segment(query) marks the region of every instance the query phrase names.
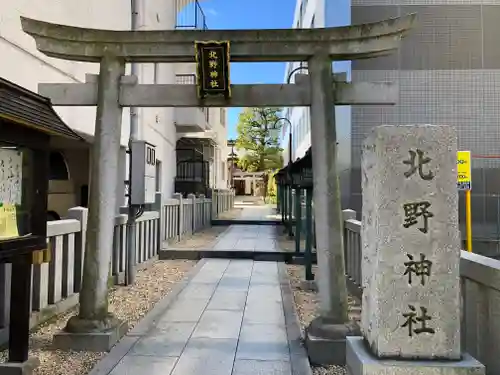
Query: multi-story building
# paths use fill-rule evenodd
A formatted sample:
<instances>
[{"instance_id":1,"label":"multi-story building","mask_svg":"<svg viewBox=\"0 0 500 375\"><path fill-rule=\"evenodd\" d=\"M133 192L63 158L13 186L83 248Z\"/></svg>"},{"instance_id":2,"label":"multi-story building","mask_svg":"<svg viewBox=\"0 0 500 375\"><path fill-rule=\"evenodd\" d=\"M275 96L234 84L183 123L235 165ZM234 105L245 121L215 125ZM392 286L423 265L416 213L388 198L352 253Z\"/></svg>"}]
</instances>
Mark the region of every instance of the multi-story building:
<instances>
[{"instance_id":1,"label":"multi-story building","mask_svg":"<svg viewBox=\"0 0 500 375\"><path fill-rule=\"evenodd\" d=\"M480 238L499 241L500 232L497 228L500 221L500 208L498 169L500 165L498 147L500 140L500 120L498 105L500 101L500 46L495 40L500 5L499 1L471 0L344 0L297 0L294 27L326 27L378 21L411 13L417 13L416 27L403 39L400 50L388 56L352 62L351 78L353 82L368 81L392 81L399 85L398 103L394 106L354 106L350 108L336 107L337 121L337 132L340 142L339 149L341 177L344 193L343 205L361 212L361 176L360 171L361 145L369 129L380 124L443 124L455 126L458 131L460 149L472 151L473 186L472 199L473 236L480 242ZM292 132L296 139L292 149L299 157L309 145L309 137L303 137L300 128L304 109L290 111L290 119L294 125ZM461 200L460 209L461 221L464 222L464 208ZM334 64L335 71L343 70Z\"/></svg>"},{"instance_id":2,"label":"multi-story building","mask_svg":"<svg viewBox=\"0 0 500 375\"><path fill-rule=\"evenodd\" d=\"M132 25L132 5L134 2L137 15L136 30L153 30L183 28L199 28L200 23L205 24L204 15L197 1L181 0L170 1L150 0L137 0L130 2L119 0L82 0L20 0L6 2L0 16L0 48L2 55L0 62L0 76L37 93L39 83L67 82L72 83L85 82L85 73L98 73L98 64L73 62L50 58L37 51L33 39L21 30L20 15L51 22L83 27L122 30L130 30ZM227 188L225 172L226 142L226 109L138 108L137 113L139 138L155 145L157 158L157 190L168 196L175 192L175 183L179 143L185 142L191 144L206 143L202 155L210 170L206 185L211 188ZM55 217L63 215L67 208L78 205L86 206L88 193L90 145L93 141L95 118L95 108L68 107L56 107L57 111L65 122L87 140L87 144L60 140L52 143L51 168L52 179L49 184L49 210L54 211L48 216ZM178 64L165 64L137 64L136 72L140 83L176 83ZM130 110L125 108L123 113L119 178L118 206L126 205L125 192L125 183L128 174L126 149L128 144L130 117ZM127 65L127 74L132 70Z\"/></svg>"},{"instance_id":3,"label":"multi-story building","mask_svg":"<svg viewBox=\"0 0 500 375\"><path fill-rule=\"evenodd\" d=\"M349 0L297 0L292 28L319 28L349 25L350 21L350 5ZM285 108L285 115L291 123L291 127L287 124L282 128L281 143L284 150L284 163L288 162L291 153L291 161L302 157L311 145L311 133L310 113L308 107ZM350 136L350 106L335 107L332 103L332 111L335 111L337 136L339 142L338 149L340 177L343 203L347 206L349 199ZM307 74L307 62L295 62L286 64L284 81L294 83L294 74ZM331 65L334 73L346 72L350 78L350 62L335 62ZM290 152L289 141L290 130L292 134L291 139L292 146Z\"/></svg>"},{"instance_id":4,"label":"multi-story building","mask_svg":"<svg viewBox=\"0 0 500 375\"><path fill-rule=\"evenodd\" d=\"M351 13L353 23L369 22L416 12L417 20L415 29L404 39L398 52L389 56L368 60L352 62L352 81L396 81L399 85L399 103L392 107L352 107L352 158L351 189L353 193L350 206L358 211L361 206L360 193L360 145L366 133L371 127L381 124L416 124L421 123L451 125L457 127L460 149L472 151L472 178L473 182L472 205L473 237L478 251L484 240L498 242L500 235L498 228L500 209L499 159L500 125L499 107L500 97L500 48L496 39L500 9L500 2L479 0L464 1L458 0L352 0ZM465 211L461 201L460 214L463 224Z\"/></svg>"}]
</instances>

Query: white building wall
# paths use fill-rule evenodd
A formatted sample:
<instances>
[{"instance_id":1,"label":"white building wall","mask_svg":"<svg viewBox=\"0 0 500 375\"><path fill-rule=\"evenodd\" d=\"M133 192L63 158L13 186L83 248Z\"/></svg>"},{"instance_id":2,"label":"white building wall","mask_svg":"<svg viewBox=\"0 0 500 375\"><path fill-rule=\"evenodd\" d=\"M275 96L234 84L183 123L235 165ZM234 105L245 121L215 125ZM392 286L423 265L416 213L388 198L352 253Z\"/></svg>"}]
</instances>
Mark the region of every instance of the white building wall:
<instances>
[{"instance_id":1,"label":"white building wall","mask_svg":"<svg viewBox=\"0 0 500 375\"><path fill-rule=\"evenodd\" d=\"M20 16L24 16L45 21L75 26L116 30L129 30L131 26L131 1L115 0L16 0L2 2L2 11L0 15L0 76L37 93L39 83L51 83L62 82L73 83L84 82L86 73L98 73L99 68L98 64L71 62L47 57L37 51L34 40L22 31ZM139 137L157 146L157 154L162 166L161 180L161 190L168 197L174 192L176 131L173 122L173 108L139 109ZM139 30L174 29L176 16L174 2L159 0L138 0L139 14ZM91 139L95 129L95 108L56 107L57 112L70 127ZM139 81L143 83L173 83L175 76L172 64L141 64L138 69ZM122 126L121 142L124 147L128 144L130 115L130 109L124 108ZM121 168L128 170L125 154L122 149L121 158ZM124 171L118 171L121 179L129 174ZM118 198L120 205L125 203L124 196ZM76 171L70 171L70 175L75 175ZM128 74L131 66L127 66ZM123 193L123 187L118 189Z\"/></svg>"},{"instance_id":2,"label":"white building wall","mask_svg":"<svg viewBox=\"0 0 500 375\"><path fill-rule=\"evenodd\" d=\"M229 151L227 144L227 108L211 108L210 116L213 126L213 130L215 133L216 146L217 150L216 155L217 155L216 164L217 173L215 181L215 187L218 189L226 189L229 185L229 176L227 172L228 166L227 159Z\"/></svg>"},{"instance_id":3,"label":"white building wall","mask_svg":"<svg viewBox=\"0 0 500 375\"><path fill-rule=\"evenodd\" d=\"M95 0L82 1L78 0L16 0L16 1L2 1L2 11L0 15L0 49L2 58L0 60L0 73L2 77L33 91L38 92L38 83L45 82L84 82L85 73L98 73L98 64L71 62L47 57L37 51L33 38L23 32L21 27L20 16L28 17L51 22L83 27L115 29L119 30L130 29L130 6L123 6L123 0L109 0L105 1ZM64 108L60 107L56 109L65 122L74 129L86 135L93 135L95 124L95 108ZM128 110L124 110L123 133L128 134ZM127 139L122 137L123 142Z\"/></svg>"},{"instance_id":4,"label":"white building wall","mask_svg":"<svg viewBox=\"0 0 500 375\"><path fill-rule=\"evenodd\" d=\"M310 115L308 107L295 107L286 109L285 114L292 124L292 160L302 157L310 146ZM325 0L297 0L292 28L320 28L325 27ZM287 123L282 132L282 146L285 150L284 155L284 163L287 164L289 159L289 135L290 127ZM288 78L293 70L301 66L307 67L307 62L291 62L286 65L284 81L287 82ZM295 74L307 74L307 69L300 69ZM290 83L294 83L293 74Z\"/></svg>"},{"instance_id":5,"label":"white building wall","mask_svg":"<svg viewBox=\"0 0 500 375\"><path fill-rule=\"evenodd\" d=\"M139 137L155 145L157 158L161 163L162 170L161 175L161 190L165 196L170 197L174 192L174 182L176 171L176 132L173 108L139 108ZM174 29L176 17L175 10L175 2L160 0L139 0L138 30L161 30ZM163 63L151 64L138 64L139 82L145 84L170 84L175 83L175 65Z\"/></svg>"},{"instance_id":6,"label":"white building wall","mask_svg":"<svg viewBox=\"0 0 500 375\"><path fill-rule=\"evenodd\" d=\"M227 158L228 154L227 141L227 108L218 108L212 107L208 109L208 122L211 129L206 132L192 133L192 135L201 138L212 138L216 144L216 149L214 153L214 160L210 170L212 187L219 189L224 189L228 187L229 181L229 177L227 171ZM196 74L196 68L195 64L175 64L175 74Z\"/></svg>"}]
</instances>

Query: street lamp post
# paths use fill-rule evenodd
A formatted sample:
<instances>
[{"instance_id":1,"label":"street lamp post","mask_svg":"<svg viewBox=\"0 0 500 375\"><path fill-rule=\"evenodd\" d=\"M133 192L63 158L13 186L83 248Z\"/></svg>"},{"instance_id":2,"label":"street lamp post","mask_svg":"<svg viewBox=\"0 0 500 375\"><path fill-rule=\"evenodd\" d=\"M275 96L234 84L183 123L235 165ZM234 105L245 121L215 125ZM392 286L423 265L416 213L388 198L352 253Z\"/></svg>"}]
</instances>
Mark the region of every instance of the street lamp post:
<instances>
[{"instance_id":1,"label":"street lamp post","mask_svg":"<svg viewBox=\"0 0 500 375\"><path fill-rule=\"evenodd\" d=\"M281 117L274 122L273 127L276 127L276 124L280 121L286 121L289 125L290 128L289 133L288 149L289 149L288 155L287 180L291 181L290 170L292 162L292 124L289 119L285 117ZM292 189L293 188L289 187L288 194L288 211L289 215L288 236L293 238L292 218L293 220L292 213L292 208L293 202Z\"/></svg>"},{"instance_id":2,"label":"street lamp post","mask_svg":"<svg viewBox=\"0 0 500 375\"><path fill-rule=\"evenodd\" d=\"M230 153L231 160L231 164L230 175L231 173L230 180L231 188L235 189L234 188L234 155L235 157L234 151L234 147L236 143L236 141L232 139L231 139L227 141L227 145L231 147L231 155Z\"/></svg>"}]
</instances>

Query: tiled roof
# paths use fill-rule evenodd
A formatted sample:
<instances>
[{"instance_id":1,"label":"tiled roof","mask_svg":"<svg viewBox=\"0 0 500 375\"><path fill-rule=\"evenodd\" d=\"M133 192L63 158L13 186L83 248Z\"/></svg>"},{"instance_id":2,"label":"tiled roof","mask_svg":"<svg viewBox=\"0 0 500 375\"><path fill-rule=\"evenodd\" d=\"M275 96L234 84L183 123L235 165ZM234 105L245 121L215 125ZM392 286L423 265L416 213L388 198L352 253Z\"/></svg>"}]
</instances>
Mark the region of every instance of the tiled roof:
<instances>
[{"instance_id":1,"label":"tiled roof","mask_svg":"<svg viewBox=\"0 0 500 375\"><path fill-rule=\"evenodd\" d=\"M67 125L65 124L53 108L49 99L35 93L0 77L0 118L14 122L22 126L33 128L45 133L83 141L85 140L80 136Z\"/></svg>"}]
</instances>

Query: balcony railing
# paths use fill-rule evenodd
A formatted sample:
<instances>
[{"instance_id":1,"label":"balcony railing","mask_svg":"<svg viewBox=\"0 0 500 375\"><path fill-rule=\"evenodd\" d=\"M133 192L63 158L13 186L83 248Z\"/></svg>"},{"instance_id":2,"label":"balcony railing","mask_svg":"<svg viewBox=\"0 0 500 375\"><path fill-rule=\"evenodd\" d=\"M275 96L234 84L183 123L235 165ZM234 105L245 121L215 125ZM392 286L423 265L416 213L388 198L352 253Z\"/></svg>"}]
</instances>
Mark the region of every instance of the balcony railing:
<instances>
[{"instance_id":1,"label":"balcony railing","mask_svg":"<svg viewBox=\"0 0 500 375\"><path fill-rule=\"evenodd\" d=\"M176 29L203 30L207 30L206 17L204 13L202 8L197 0L175 0L176 10Z\"/></svg>"},{"instance_id":2,"label":"balcony railing","mask_svg":"<svg viewBox=\"0 0 500 375\"><path fill-rule=\"evenodd\" d=\"M210 169L208 161L198 160L186 160L177 163L177 173L175 179L175 186L176 192L182 193L185 197L189 194L193 194L197 195L202 194L209 195L209 188L210 174L209 176Z\"/></svg>"}]
</instances>

